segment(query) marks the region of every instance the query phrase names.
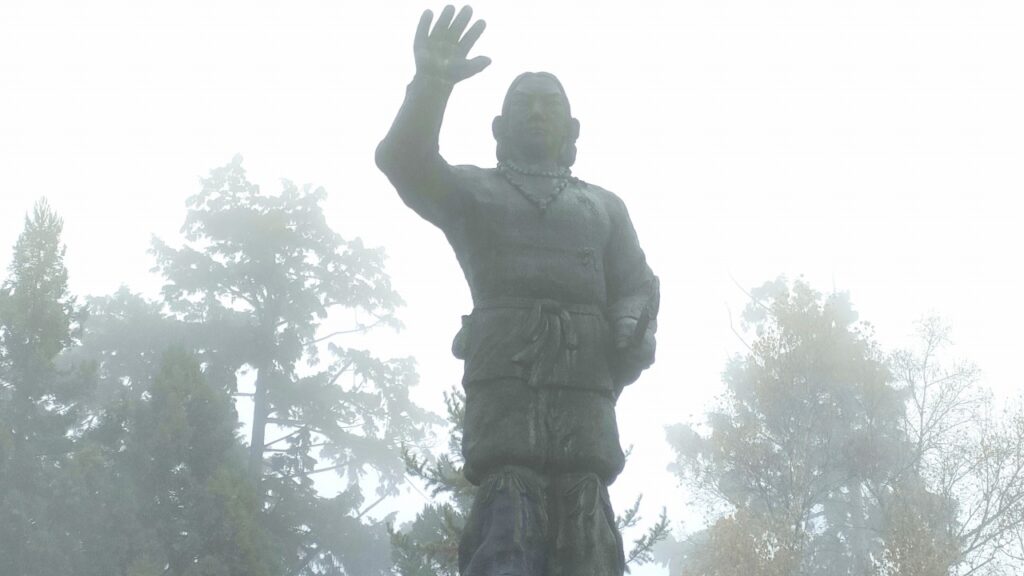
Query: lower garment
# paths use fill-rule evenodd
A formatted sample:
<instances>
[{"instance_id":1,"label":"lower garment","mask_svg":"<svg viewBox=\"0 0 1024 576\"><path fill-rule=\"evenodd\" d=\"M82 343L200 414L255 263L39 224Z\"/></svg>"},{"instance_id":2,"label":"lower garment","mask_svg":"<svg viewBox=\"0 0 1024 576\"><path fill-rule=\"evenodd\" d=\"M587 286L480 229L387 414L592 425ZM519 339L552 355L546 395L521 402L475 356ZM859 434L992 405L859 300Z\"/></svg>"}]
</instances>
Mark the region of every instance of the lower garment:
<instances>
[{"instance_id":1,"label":"lower garment","mask_svg":"<svg viewBox=\"0 0 1024 576\"><path fill-rule=\"evenodd\" d=\"M624 458L619 442L612 394L600 391L565 388L535 388L518 379L494 379L467 385L463 446L467 479L480 487L458 549L461 576L622 576L624 570L623 547L606 488L623 468Z\"/></svg>"}]
</instances>

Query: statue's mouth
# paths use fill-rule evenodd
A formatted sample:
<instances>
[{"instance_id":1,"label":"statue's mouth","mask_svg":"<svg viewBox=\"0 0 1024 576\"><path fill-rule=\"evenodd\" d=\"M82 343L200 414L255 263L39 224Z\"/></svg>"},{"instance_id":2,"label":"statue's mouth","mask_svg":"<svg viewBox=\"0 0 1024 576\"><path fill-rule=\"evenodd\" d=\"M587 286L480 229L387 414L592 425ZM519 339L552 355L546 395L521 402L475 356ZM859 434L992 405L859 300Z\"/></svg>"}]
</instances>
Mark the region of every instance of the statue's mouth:
<instances>
[{"instance_id":1,"label":"statue's mouth","mask_svg":"<svg viewBox=\"0 0 1024 576\"><path fill-rule=\"evenodd\" d=\"M549 130L548 124L542 121L535 122L529 122L526 126L526 130L531 133L542 134L546 134Z\"/></svg>"}]
</instances>

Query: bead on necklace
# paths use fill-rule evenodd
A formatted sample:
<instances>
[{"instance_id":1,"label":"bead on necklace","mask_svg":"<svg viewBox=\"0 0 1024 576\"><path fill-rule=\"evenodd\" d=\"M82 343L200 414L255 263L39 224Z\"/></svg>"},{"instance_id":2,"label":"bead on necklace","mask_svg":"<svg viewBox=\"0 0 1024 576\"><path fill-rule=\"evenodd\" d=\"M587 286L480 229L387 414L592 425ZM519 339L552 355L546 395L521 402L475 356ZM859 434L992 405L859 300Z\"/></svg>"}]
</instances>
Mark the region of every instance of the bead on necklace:
<instances>
[{"instance_id":1,"label":"bead on necklace","mask_svg":"<svg viewBox=\"0 0 1024 576\"><path fill-rule=\"evenodd\" d=\"M498 171L508 183L521 193L524 197L538 208L543 214L546 209L565 189L572 179L570 169L563 167L556 172L523 169L513 164L500 161L497 166ZM513 173L531 176L538 176L559 179L551 193L545 195L536 193L527 189L514 178Z\"/></svg>"}]
</instances>

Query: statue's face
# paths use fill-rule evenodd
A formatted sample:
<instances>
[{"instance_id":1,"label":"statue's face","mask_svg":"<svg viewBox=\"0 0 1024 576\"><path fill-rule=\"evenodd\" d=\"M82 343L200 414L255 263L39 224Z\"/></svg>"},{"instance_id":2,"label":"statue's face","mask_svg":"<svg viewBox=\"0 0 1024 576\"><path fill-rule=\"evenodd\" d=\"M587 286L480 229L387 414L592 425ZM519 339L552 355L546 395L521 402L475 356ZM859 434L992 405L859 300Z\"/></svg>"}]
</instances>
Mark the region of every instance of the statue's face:
<instances>
[{"instance_id":1,"label":"statue's face","mask_svg":"<svg viewBox=\"0 0 1024 576\"><path fill-rule=\"evenodd\" d=\"M511 92L508 109L504 114L507 130L508 142L514 157L526 162L557 161L569 134L571 120L568 103L556 81L543 76L530 76L520 81Z\"/></svg>"}]
</instances>

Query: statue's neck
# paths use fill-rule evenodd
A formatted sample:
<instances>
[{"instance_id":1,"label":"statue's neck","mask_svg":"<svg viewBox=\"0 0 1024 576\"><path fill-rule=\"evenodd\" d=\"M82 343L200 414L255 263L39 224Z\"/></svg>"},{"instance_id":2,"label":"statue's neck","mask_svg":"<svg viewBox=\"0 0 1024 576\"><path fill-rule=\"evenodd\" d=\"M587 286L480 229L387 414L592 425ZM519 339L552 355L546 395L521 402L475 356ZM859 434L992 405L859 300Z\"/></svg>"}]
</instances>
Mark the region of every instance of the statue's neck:
<instances>
[{"instance_id":1,"label":"statue's neck","mask_svg":"<svg viewBox=\"0 0 1024 576\"><path fill-rule=\"evenodd\" d=\"M545 173L558 172L562 167L555 159L547 158L537 158L525 157L520 154L510 154L506 161L512 164L518 168L528 172Z\"/></svg>"}]
</instances>

